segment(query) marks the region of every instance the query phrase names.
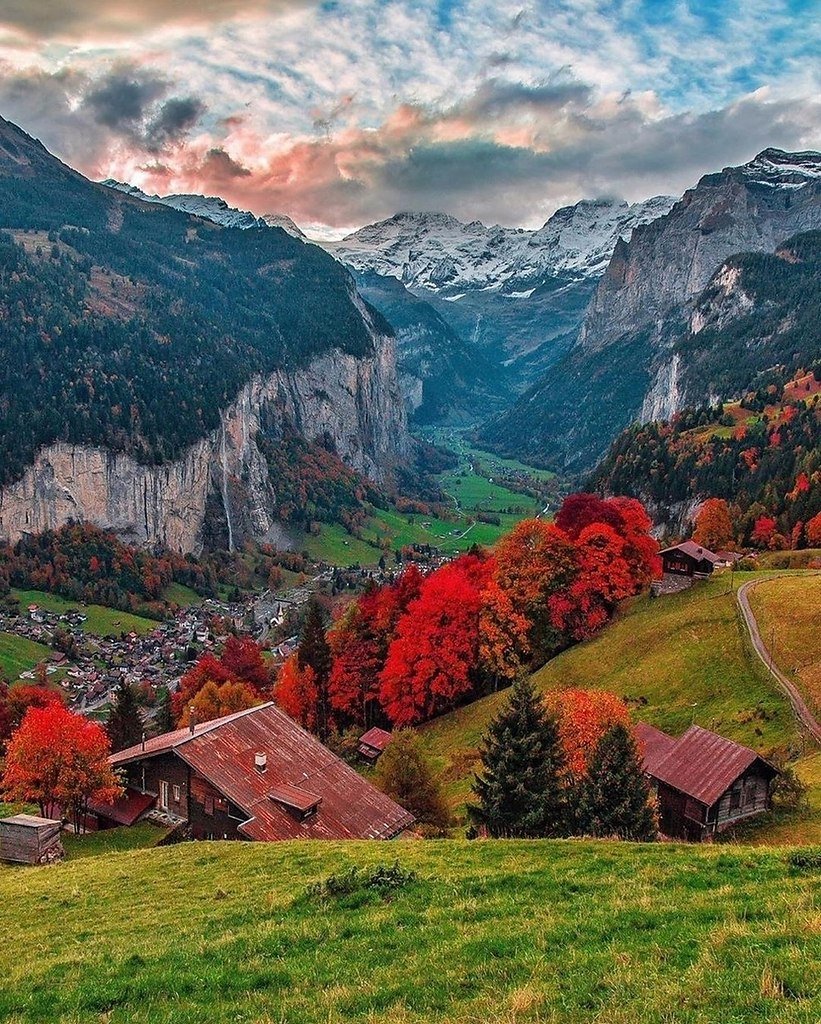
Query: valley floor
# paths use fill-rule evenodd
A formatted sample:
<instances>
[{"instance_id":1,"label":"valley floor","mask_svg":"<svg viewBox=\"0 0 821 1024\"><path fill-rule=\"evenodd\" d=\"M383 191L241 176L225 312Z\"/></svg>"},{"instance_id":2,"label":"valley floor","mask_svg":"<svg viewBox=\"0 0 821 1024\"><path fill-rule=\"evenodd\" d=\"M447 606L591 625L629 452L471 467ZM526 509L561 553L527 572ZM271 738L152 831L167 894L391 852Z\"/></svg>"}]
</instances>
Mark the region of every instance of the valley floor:
<instances>
[{"instance_id":1,"label":"valley floor","mask_svg":"<svg viewBox=\"0 0 821 1024\"><path fill-rule=\"evenodd\" d=\"M78 860L48 869L0 868L0 1019L15 1024L104 1021L108 1024L217 1024L227 1022L307 1024L521 1022L636 1024L753 1024L815 1024L821 1017L821 909L818 870L790 864L787 851L559 841L411 841L394 843L192 844ZM345 896L320 899L306 895L307 884L353 865L390 865L394 860L417 875L385 900L365 884Z\"/></svg>"}]
</instances>

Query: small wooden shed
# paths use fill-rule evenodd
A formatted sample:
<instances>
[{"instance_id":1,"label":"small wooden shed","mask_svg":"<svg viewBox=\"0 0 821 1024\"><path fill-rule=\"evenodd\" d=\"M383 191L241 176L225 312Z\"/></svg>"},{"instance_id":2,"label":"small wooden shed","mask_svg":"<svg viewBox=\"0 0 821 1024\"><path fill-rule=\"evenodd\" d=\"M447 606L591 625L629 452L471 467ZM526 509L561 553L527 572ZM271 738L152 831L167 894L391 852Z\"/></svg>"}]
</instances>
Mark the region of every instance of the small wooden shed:
<instances>
[{"instance_id":1,"label":"small wooden shed","mask_svg":"<svg viewBox=\"0 0 821 1024\"><path fill-rule=\"evenodd\" d=\"M33 865L49 863L63 859L64 853L60 837L62 825L60 821L23 813L0 820L0 860Z\"/></svg>"}]
</instances>

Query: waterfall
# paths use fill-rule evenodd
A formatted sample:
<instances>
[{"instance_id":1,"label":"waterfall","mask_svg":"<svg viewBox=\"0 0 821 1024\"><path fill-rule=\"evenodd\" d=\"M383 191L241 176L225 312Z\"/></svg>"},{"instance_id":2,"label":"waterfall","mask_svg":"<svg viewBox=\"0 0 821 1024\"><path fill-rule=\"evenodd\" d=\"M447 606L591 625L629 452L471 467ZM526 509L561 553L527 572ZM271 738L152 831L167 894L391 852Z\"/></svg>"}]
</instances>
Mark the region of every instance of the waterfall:
<instances>
[{"instance_id":1,"label":"waterfall","mask_svg":"<svg viewBox=\"0 0 821 1024\"><path fill-rule=\"evenodd\" d=\"M225 421L223 417L222 425L220 451L222 472L222 493L223 503L226 519L228 535L228 549L230 553L234 550L233 531L229 497L228 482L227 456L226 451L226 436Z\"/></svg>"}]
</instances>

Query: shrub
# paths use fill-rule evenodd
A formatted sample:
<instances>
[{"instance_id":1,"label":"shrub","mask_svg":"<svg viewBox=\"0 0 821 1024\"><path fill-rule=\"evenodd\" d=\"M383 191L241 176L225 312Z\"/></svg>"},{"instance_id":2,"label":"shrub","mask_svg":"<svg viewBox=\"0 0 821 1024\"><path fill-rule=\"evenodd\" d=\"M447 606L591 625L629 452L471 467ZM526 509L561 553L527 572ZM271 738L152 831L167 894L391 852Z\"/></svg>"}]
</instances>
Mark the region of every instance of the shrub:
<instances>
[{"instance_id":1,"label":"shrub","mask_svg":"<svg viewBox=\"0 0 821 1024\"><path fill-rule=\"evenodd\" d=\"M787 861L791 867L803 870L821 870L821 847L811 847L793 851L787 855Z\"/></svg>"},{"instance_id":2,"label":"shrub","mask_svg":"<svg viewBox=\"0 0 821 1024\"><path fill-rule=\"evenodd\" d=\"M333 874L308 886L305 892L307 899L326 900L358 893L374 893L382 899L388 899L398 890L414 882L417 878L415 871L402 869L397 860L391 867L382 865L368 869L354 866L343 872Z\"/></svg>"}]
</instances>

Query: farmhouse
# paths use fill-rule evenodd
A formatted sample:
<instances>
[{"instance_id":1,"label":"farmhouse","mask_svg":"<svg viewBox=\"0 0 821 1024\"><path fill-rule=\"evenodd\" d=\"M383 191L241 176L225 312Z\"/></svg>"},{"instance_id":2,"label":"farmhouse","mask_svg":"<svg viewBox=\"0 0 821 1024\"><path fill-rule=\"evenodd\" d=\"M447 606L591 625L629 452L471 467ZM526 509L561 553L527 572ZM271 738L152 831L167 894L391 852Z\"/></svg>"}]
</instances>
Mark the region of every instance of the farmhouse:
<instances>
[{"instance_id":1,"label":"farmhouse","mask_svg":"<svg viewBox=\"0 0 821 1024\"><path fill-rule=\"evenodd\" d=\"M771 784L778 771L753 750L695 725L677 739L645 723L638 723L636 733L643 754L645 771L650 779L658 798L661 832L669 837L698 841L707 840L728 827L769 809Z\"/></svg>"},{"instance_id":2,"label":"farmhouse","mask_svg":"<svg viewBox=\"0 0 821 1024\"><path fill-rule=\"evenodd\" d=\"M702 577L710 575L716 567L726 563L719 555L691 541L687 541L680 544L664 549L659 552L662 559L663 572L667 574Z\"/></svg>"},{"instance_id":3,"label":"farmhouse","mask_svg":"<svg viewBox=\"0 0 821 1024\"><path fill-rule=\"evenodd\" d=\"M299 838L328 839L392 839L413 825L413 817L358 774L271 703L211 721L158 736L111 755L111 765L121 770L126 792L112 807L94 806L100 827L132 823L152 810L173 823L186 824L194 839L241 839L271 841Z\"/></svg>"}]
</instances>

